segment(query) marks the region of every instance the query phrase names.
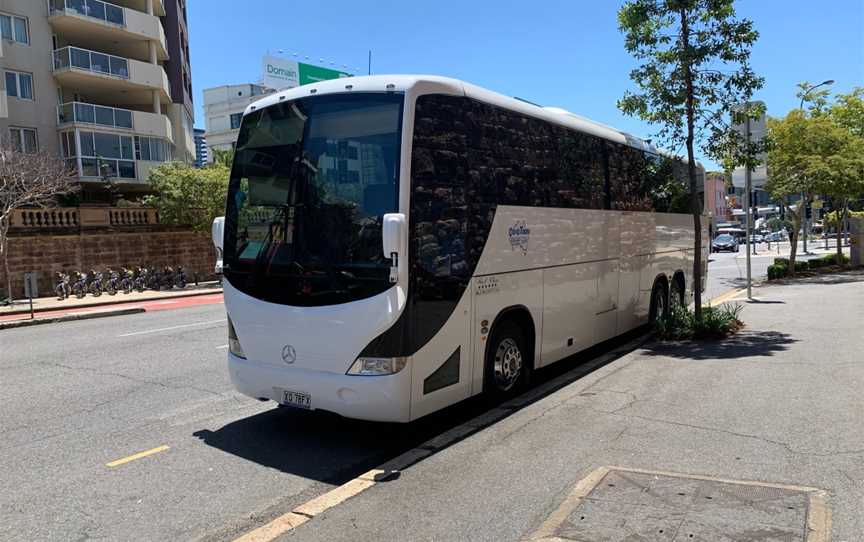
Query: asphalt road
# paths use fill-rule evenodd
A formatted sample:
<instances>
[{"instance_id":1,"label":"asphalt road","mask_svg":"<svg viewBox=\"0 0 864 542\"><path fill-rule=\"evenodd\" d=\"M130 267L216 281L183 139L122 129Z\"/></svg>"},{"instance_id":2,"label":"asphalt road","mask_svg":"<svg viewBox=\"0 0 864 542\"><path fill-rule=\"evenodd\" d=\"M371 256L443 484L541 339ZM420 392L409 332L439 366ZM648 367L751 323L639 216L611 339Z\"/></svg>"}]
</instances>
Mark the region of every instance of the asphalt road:
<instances>
[{"instance_id":1,"label":"asphalt road","mask_svg":"<svg viewBox=\"0 0 864 542\"><path fill-rule=\"evenodd\" d=\"M111 318L0 331L0 388L3 394L0 427L0 471L4 473L0 502L0 540L55 540L230 539L476 415L489 407L475 399L408 426L373 424L273 408L273 403L260 403L233 392L225 367L226 336L224 306L220 303ZM709 270L708 299L740 285L742 262L732 254L713 255ZM579 365L597 354L594 350L541 375L542 380Z\"/></svg>"},{"instance_id":2,"label":"asphalt road","mask_svg":"<svg viewBox=\"0 0 864 542\"><path fill-rule=\"evenodd\" d=\"M480 412L485 406L476 400L409 426L366 423L282 409L238 395L231 387L225 366L226 330L223 304L0 331L0 382L3 410L0 420L0 470L3 474L0 495L0 540L188 540L203 539L226 540L361 473ZM157 449L151 455L130 461L128 456ZM107 463L129 461L113 467Z\"/></svg>"}]
</instances>

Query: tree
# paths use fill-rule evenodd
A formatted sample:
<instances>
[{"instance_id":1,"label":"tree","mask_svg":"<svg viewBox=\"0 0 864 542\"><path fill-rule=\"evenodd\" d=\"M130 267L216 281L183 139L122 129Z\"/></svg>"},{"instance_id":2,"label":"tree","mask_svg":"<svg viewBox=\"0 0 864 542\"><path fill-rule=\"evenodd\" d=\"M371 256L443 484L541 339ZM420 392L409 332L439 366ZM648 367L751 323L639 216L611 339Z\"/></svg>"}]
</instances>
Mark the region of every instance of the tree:
<instances>
[{"instance_id":1,"label":"tree","mask_svg":"<svg viewBox=\"0 0 864 542\"><path fill-rule=\"evenodd\" d=\"M28 207L43 207L55 203L58 196L76 191L79 187L75 183L74 172L66 161L48 152L24 153L8 141L2 140L0 144L0 255L3 261L4 283L8 302L12 300L12 279L9 268L8 236L13 211Z\"/></svg>"},{"instance_id":2,"label":"tree","mask_svg":"<svg viewBox=\"0 0 864 542\"><path fill-rule=\"evenodd\" d=\"M629 0L618 12L619 29L625 34L625 48L643 64L631 71L630 76L640 89L640 93L627 92L617 105L623 112L659 126L657 135L668 147L677 148L686 145L688 164L690 206L695 230L693 276L695 299L695 317L701 321L702 238L701 216L703 212L698 192L695 153L695 146L701 144L707 153L721 161L731 157L735 165L754 162L758 149L751 145L745 146L729 128L728 120L734 106L748 101L754 91L762 86L763 82L749 67L750 48L759 36L750 20L736 18L732 0ZM738 113L756 118L761 111L749 106Z\"/></svg>"},{"instance_id":3,"label":"tree","mask_svg":"<svg viewBox=\"0 0 864 542\"><path fill-rule=\"evenodd\" d=\"M770 119L769 124L768 180L765 188L777 199L785 199L796 194L804 194L794 211L790 210L794 225L790 242L790 272L794 273L794 266L797 254L797 240L803 213L816 193L829 195L835 205L835 209L845 212L852 197L864 191L861 179L864 175L864 142L836 122L828 115L809 116L802 110L794 109L783 119Z\"/></svg>"},{"instance_id":4,"label":"tree","mask_svg":"<svg viewBox=\"0 0 864 542\"><path fill-rule=\"evenodd\" d=\"M838 124L848 130L855 136L860 138L864 138L864 87L856 87L853 91L847 94L838 94L834 103L829 110L832 117Z\"/></svg>"},{"instance_id":5,"label":"tree","mask_svg":"<svg viewBox=\"0 0 864 542\"><path fill-rule=\"evenodd\" d=\"M222 164L213 164L203 168L194 168L182 162L169 162L152 169L148 181L155 194L144 198L144 204L156 207L159 211L162 223L192 226L196 231L210 231L213 218L224 214L230 170Z\"/></svg>"},{"instance_id":6,"label":"tree","mask_svg":"<svg viewBox=\"0 0 864 542\"><path fill-rule=\"evenodd\" d=\"M213 164L220 164L230 169L232 167L235 154L235 149L211 149L213 160Z\"/></svg>"}]
</instances>

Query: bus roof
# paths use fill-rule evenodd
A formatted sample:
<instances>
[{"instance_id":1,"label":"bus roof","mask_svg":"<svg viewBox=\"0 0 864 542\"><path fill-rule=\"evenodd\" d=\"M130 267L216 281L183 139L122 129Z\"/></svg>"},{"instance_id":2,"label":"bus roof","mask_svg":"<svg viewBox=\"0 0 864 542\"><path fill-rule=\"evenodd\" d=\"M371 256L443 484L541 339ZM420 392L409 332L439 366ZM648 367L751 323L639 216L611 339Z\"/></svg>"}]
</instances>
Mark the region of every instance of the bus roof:
<instances>
[{"instance_id":1,"label":"bus roof","mask_svg":"<svg viewBox=\"0 0 864 542\"><path fill-rule=\"evenodd\" d=\"M687 159L656 147L649 142L622 131L557 107L542 107L526 101L514 98L456 79L446 77L426 75L373 75L334 79L305 85L271 94L249 105L245 110L244 115L258 109L265 108L285 100L293 100L312 95L360 92L413 92L417 94L427 94L434 93L466 96L490 104L538 118L611 141L630 146L641 150L679 159L686 163ZM697 167L703 166L697 162Z\"/></svg>"}]
</instances>

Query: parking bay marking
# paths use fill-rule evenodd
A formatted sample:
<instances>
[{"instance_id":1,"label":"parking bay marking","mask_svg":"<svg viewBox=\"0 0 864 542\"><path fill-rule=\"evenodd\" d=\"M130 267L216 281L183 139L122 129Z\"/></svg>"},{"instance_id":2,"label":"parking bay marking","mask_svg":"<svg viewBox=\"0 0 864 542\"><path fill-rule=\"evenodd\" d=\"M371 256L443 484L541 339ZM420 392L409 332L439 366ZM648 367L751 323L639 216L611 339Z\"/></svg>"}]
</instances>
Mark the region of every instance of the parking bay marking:
<instances>
[{"instance_id":1,"label":"parking bay marking","mask_svg":"<svg viewBox=\"0 0 864 542\"><path fill-rule=\"evenodd\" d=\"M189 324L185 324L163 328L135 332L118 335L118 337L124 337L135 336L145 334L167 331L189 327L213 324L226 322L225 318L218 320L193 323Z\"/></svg>"},{"instance_id":2,"label":"parking bay marking","mask_svg":"<svg viewBox=\"0 0 864 542\"><path fill-rule=\"evenodd\" d=\"M171 448L165 444L157 447L124 457L106 464L106 466L112 468L161 452L166 451Z\"/></svg>"}]
</instances>

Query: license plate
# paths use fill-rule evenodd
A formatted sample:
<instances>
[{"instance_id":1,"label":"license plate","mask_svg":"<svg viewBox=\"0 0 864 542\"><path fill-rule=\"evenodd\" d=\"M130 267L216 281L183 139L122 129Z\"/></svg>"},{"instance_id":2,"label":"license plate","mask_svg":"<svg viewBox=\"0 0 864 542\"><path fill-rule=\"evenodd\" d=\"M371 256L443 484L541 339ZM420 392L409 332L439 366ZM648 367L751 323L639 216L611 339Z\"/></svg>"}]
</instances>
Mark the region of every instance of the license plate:
<instances>
[{"instance_id":1,"label":"license plate","mask_svg":"<svg viewBox=\"0 0 864 542\"><path fill-rule=\"evenodd\" d=\"M278 400L282 405L305 409L311 409L311 395L307 393L281 389L276 388Z\"/></svg>"}]
</instances>

